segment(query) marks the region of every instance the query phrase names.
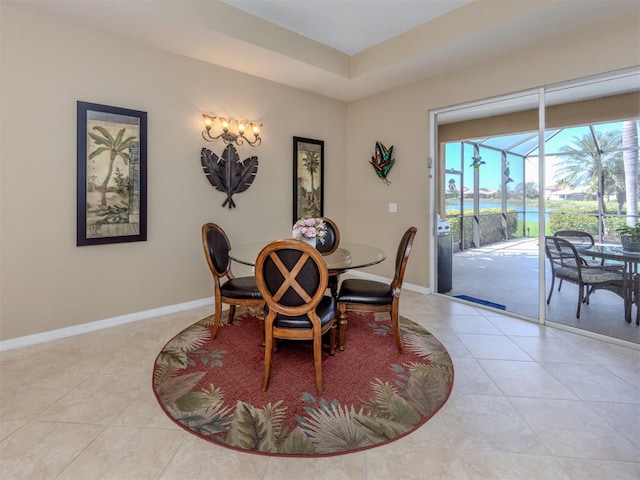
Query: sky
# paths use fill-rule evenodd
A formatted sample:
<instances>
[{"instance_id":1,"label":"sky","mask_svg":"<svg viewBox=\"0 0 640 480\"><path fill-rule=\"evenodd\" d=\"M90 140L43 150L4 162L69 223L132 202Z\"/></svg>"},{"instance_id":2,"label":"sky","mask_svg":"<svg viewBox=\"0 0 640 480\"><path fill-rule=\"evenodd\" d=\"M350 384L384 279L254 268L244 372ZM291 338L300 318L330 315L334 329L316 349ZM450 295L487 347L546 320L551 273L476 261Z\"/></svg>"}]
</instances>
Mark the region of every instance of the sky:
<instances>
[{"instance_id":1,"label":"sky","mask_svg":"<svg viewBox=\"0 0 640 480\"><path fill-rule=\"evenodd\" d=\"M552 154L559 152L562 146L571 145L574 137L581 137L589 133L589 126L584 125L552 131L545 144L546 161L545 176L545 184L548 186L558 183L554 176L556 166L562 162L562 158ZM501 152L495 150L481 147L480 152L481 161L486 162L478 167L480 176L479 184L481 189L494 190L506 188L502 178ZM538 163L538 156L527 157L523 164L522 157L515 155L507 155L509 177L514 181L505 185L510 189L523 182L539 184ZM461 142L454 142L446 145L446 168L458 170L463 169L465 188L473 189L473 146L464 143L464 159L461 160ZM531 132L486 139L477 139L477 141L523 154L531 152L537 156L538 132ZM595 132L601 132L614 129L622 130L622 122L594 125ZM460 180L458 175L446 174L445 186L452 177L458 186Z\"/></svg>"}]
</instances>

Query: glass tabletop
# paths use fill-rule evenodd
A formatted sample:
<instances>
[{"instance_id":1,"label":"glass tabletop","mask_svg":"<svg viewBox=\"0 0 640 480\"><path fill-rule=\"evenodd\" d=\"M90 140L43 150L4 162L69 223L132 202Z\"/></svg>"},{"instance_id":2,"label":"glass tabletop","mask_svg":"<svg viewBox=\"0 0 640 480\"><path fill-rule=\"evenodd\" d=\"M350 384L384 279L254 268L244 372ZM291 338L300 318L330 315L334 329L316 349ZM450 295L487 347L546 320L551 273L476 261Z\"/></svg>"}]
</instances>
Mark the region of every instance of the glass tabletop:
<instances>
[{"instance_id":1,"label":"glass tabletop","mask_svg":"<svg viewBox=\"0 0 640 480\"><path fill-rule=\"evenodd\" d=\"M330 272L339 272L356 268L362 268L380 263L386 259L385 253L380 249L372 246L348 242L341 241L336 251L329 255L323 257ZM236 262L248 265L255 265L255 261L259 253L270 241L262 241L235 246L229 252L229 257Z\"/></svg>"},{"instance_id":2,"label":"glass tabletop","mask_svg":"<svg viewBox=\"0 0 640 480\"><path fill-rule=\"evenodd\" d=\"M614 245L596 244L597 245L577 248L579 252L586 255L590 255L611 260L619 260L629 262L633 262L640 263L640 252L632 252L623 250L622 245Z\"/></svg>"}]
</instances>

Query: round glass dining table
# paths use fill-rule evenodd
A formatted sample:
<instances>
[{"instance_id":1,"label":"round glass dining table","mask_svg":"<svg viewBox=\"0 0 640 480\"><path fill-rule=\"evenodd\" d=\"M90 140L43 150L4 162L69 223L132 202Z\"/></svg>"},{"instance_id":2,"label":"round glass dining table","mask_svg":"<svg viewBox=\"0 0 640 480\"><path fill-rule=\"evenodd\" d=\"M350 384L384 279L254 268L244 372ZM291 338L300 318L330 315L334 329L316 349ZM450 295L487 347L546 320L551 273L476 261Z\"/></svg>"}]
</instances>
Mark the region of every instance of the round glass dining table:
<instances>
[{"instance_id":1,"label":"round glass dining table","mask_svg":"<svg viewBox=\"0 0 640 480\"><path fill-rule=\"evenodd\" d=\"M331 254L323 257L327 265L329 271L329 275L333 276L341 274L350 269L362 268L374 265L383 262L386 257L384 251L378 248L372 246L349 242L343 242L341 241L338 248ZM229 251L229 257L233 260L239 263L254 266L259 253L270 241L262 241L235 246Z\"/></svg>"}]
</instances>

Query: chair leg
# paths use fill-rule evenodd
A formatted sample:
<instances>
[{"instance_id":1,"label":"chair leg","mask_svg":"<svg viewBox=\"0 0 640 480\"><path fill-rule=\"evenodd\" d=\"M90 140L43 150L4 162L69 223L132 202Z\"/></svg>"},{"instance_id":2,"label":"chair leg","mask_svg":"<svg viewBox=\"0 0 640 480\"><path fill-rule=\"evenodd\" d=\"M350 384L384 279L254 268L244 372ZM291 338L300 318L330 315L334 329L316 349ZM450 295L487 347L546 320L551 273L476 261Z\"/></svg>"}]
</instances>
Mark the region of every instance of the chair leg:
<instances>
[{"instance_id":1,"label":"chair leg","mask_svg":"<svg viewBox=\"0 0 640 480\"><path fill-rule=\"evenodd\" d=\"M336 351L336 337L337 325L335 321L330 330L330 355L335 355Z\"/></svg>"},{"instance_id":2,"label":"chair leg","mask_svg":"<svg viewBox=\"0 0 640 480\"><path fill-rule=\"evenodd\" d=\"M338 340L339 350L343 352L346 338L347 316L346 304L340 302L338 305Z\"/></svg>"},{"instance_id":3,"label":"chair leg","mask_svg":"<svg viewBox=\"0 0 640 480\"><path fill-rule=\"evenodd\" d=\"M589 305L591 291L589 286L587 285L584 286L584 290L585 294L583 296L583 303Z\"/></svg>"},{"instance_id":4,"label":"chair leg","mask_svg":"<svg viewBox=\"0 0 640 480\"><path fill-rule=\"evenodd\" d=\"M580 315L581 305L583 301L583 287L584 286L580 285L578 287L578 302L576 318L580 319Z\"/></svg>"},{"instance_id":5,"label":"chair leg","mask_svg":"<svg viewBox=\"0 0 640 480\"><path fill-rule=\"evenodd\" d=\"M214 320L212 328L212 340L216 339L217 332L220 325L222 312L222 303L219 299L215 299L214 314Z\"/></svg>"},{"instance_id":6,"label":"chair leg","mask_svg":"<svg viewBox=\"0 0 640 480\"><path fill-rule=\"evenodd\" d=\"M398 305L393 305L391 315L392 324L394 332L395 339L398 349L400 353L404 353L404 348L400 331L399 326L399 316Z\"/></svg>"},{"instance_id":7,"label":"chair leg","mask_svg":"<svg viewBox=\"0 0 640 480\"><path fill-rule=\"evenodd\" d=\"M260 323L261 331L261 337L262 341L261 343L264 348L265 344L265 328L264 309L264 303L259 306L260 310L257 316Z\"/></svg>"},{"instance_id":8,"label":"chair leg","mask_svg":"<svg viewBox=\"0 0 640 480\"><path fill-rule=\"evenodd\" d=\"M330 290L331 294L334 299L337 298L338 288L339 279L339 275L330 275L328 279L328 286Z\"/></svg>"},{"instance_id":9,"label":"chair leg","mask_svg":"<svg viewBox=\"0 0 640 480\"><path fill-rule=\"evenodd\" d=\"M591 296L594 292L595 294L595 289L592 285L591 287L587 286L587 298L586 303L589 304L590 298L590 294Z\"/></svg>"},{"instance_id":10,"label":"chair leg","mask_svg":"<svg viewBox=\"0 0 640 480\"><path fill-rule=\"evenodd\" d=\"M232 324L234 315L235 313L236 306L232 304L230 304L229 312L227 320L227 324L230 325Z\"/></svg>"},{"instance_id":11,"label":"chair leg","mask_svg":"<svg viewBox=\"0 0 640 480\"><path fill-rule=\"evenodd\" d=\"M555 276L552 275L552 279L550 289L549 288L549 293L547 299L547 304L551 303L550 302L554 287L555 280Z\"/></svg>"},{"instance_id":12,"label":"chair leg","mask_svg":"<svg viewBox=\"0 0 640 480\"><path fill-rule=\"evenodd\" d=\"M271 363L272 359L273 343L273 336L271 331L266 335L265 342L265 348L264 369L262 387L262 391L267 391L270 375Z\"/></svg>"},{"instance_id":13,"label":"chair leg","mask_svg":"<svg viewBox=\"0 0 640 480\"><path fill-rule=\"evenodd\" d=\"M318 395L322 395L322 341L320 332L317 332L317 334L314 334L313 343L314 359L314 363L316 386ZM334 341L335 343L335 336Z\"/></svg>"}]
</instances>

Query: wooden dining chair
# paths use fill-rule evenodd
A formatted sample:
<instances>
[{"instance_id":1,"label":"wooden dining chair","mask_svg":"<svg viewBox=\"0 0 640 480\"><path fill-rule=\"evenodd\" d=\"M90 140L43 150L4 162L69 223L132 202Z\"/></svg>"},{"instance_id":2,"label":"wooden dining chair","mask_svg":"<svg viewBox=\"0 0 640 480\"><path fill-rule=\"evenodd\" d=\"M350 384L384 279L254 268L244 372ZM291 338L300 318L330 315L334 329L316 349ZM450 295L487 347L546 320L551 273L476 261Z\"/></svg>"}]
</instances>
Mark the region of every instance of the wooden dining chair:
<instances>
[{"instance_id":1,"label":"wooden dining chair","mask_svg":"<svg viewBox=\"0 0 640 480\"><path fill-rule=\"evenodd\" d=\"M325 223L327 227L327 234L325 235L324 242L316 242L316 249L324 256L328 256L336 251L340 242L340 233L337 224L332 220L326 217L320 217ZM339 273L336 273L329 276L328 286L333 296L337 296L339 280Z\"/></svg>"},{"instance_id":2,"label":"wooden dining chair","mask_svg":"<svg viewBox=\"0 0 640 480\"><path fill-rule=\"evenodd\" d=\"M395 276L390 284L364 279L348 279L343 281L338 294L338 309L339 349L344 350L347 322L347 311L386 312L390 313L395 339L399 350L402 354L404 350L399 327L399 301L405 272L408 260L417 231L416 227L411 227L404 234L398 247L395 263Z\"/></svg>"},{"instance_id":3,"label":"wooden dining chair","mask_svg":"<svg viewBox=\"0 0 640 480\"><path fill-rule=\"evenodd\" d=\"M326 264L317 249L302 241L291 239L286 239L269 243L258 255L255 266L257 286L266 304L265 329L265 352L262 390L267 391L270 375L275 339L298 340L313 340L313 349L316 387L318 394L322 394L322 336L329 331L330 338L330 355L335 354L336 334L335 301L333 297L325 295L328 279L328 272Z\"/></svg>"},{"instance_id":4,"label":"wooden dining chair","mask_svg":"<svg viewBox=\"0 0 640 480\"><path fill-rule=\"evenodd\" d=\"M340 234L339 229L336 223L332 220L326 217L320 217L325 223L327 228L327 232L324 238L324 242L317 242L316 247L319 252L324 256L332 254L338 248L340 241Z\"/></svg>"},{"instance_id":5,"label":"wooden dining chair","mask_svg":"<svg viewBox=\"0 0 640 480\"><path fill-rule=\"evenodd\" d=\"M216 337L218 329L221 323L222 309L222 303L229 304L228 325L232 322L236 306L258 307L258 317L261 323L262 337L264 339L264 330L263 315L264 301L261 296L254 276L235 277L231 269L231 260L228 255L231 248L229 239L223 229L214 223L207 223L202 226L202 241L205 256L213 278L214 292L214 320L212 330L212 340Z\"/></svg>"}]
</instances>

